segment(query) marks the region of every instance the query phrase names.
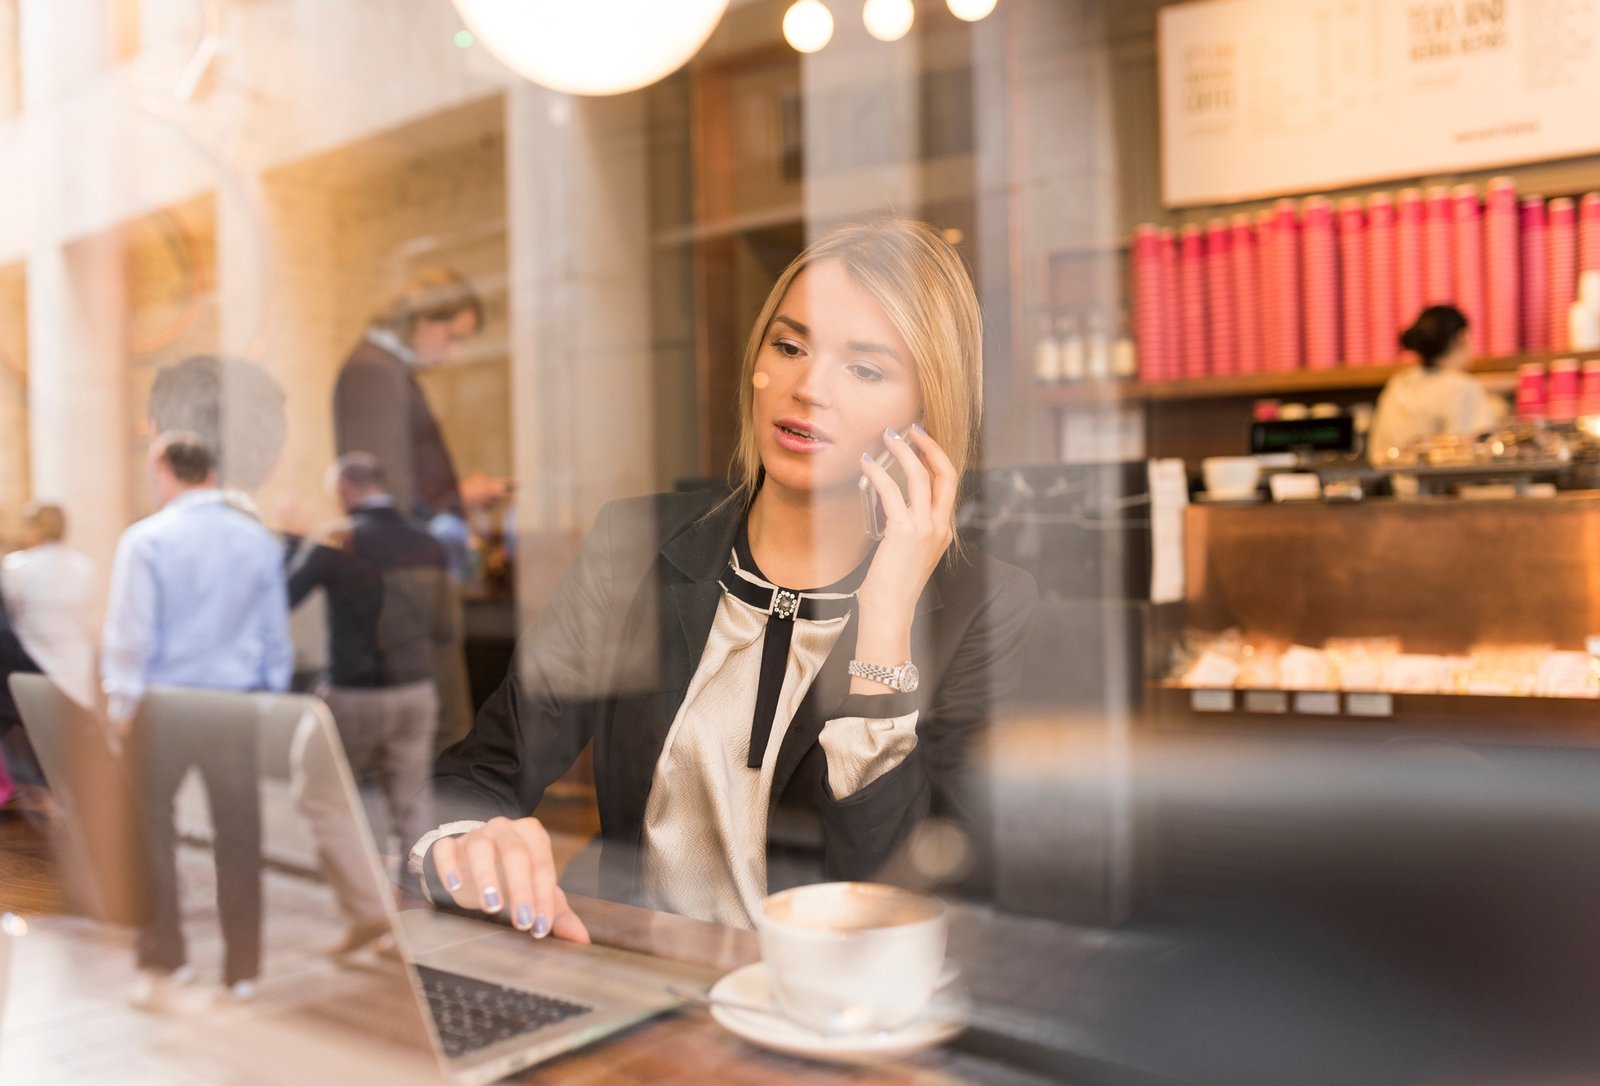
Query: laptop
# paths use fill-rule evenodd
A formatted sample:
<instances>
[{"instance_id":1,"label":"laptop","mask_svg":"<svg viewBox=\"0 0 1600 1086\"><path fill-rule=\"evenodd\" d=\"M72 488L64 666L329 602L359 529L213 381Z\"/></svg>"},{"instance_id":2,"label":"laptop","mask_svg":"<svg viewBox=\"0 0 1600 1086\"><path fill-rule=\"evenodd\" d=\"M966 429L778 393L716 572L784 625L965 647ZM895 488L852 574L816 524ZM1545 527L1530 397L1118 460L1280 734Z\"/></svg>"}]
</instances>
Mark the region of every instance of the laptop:
<instances>
[{"instance_id":1,"label":"laptop","mask_svg":"<svg viewBox=\"0 0 1600 1086\"><path fill-rule=\"evenodd\" d=\"M382 969L362 966L325 979L326 985L298 984L291 1012L302 1020L368 1035L366 1041L402 1045L420 1017L444 1077L463 1086L493 1081L682 1006L668 986L704 987L716 977L705 968L602 946L584 946L553 939L536 940L506 924L423 908L398 909L385 859L373 839L330 712L320 699L302 695L250 694L153 687L141 708L147 727L178 719L205 720L212 727L255 728L261 740L263 777L270 776L288 748L285 733L302 728L301 742L319 744L338 767L348 825L366 851L374 883L385 903L407 983L382 985ZM56 790L74 794L74 748L83 745L85 714L42 675L13 675L10 685L45 772ZM269 943L263 975L263 1003L270 1003L274 948ZM269 936L287 922L281 918L268 924ZM274 820L270 812L265 822L271 837Z\"/></svg>"}]
</instances>

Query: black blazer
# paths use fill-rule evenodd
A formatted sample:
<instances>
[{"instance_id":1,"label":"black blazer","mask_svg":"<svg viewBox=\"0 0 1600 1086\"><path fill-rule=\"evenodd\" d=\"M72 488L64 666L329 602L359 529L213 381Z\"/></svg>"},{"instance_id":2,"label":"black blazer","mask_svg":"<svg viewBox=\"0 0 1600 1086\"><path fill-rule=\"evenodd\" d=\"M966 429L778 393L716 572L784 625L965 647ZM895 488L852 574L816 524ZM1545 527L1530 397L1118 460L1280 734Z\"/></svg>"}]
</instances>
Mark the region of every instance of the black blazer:
<instances>
[{"instance_id":1,"label":"black blazer","mask_svg":"<svg viewBox=\"0 0 1600 1086\"><path fill-rule=\"evenodd\" d=\"M605 507L546 611L523 637L507 679L482 709L470 734L439 756L434 783L440 821L527 816L591 740L601 827L601 891L622 901L636 897L641 832L657 760L704 648L722 593L720 586L743 512L721 489L617 501ZM913 627L913 658L923 677L915 694L849 695L848 663L854 640L854 616L804 699L781 744L769 801L769 886L815 878L862 879L877 873L912 828L929 813L968 818L961 777L970 743L1018 686L1024 640L1036 593L1029 574L970 550L941 562L920 599ZM842 801L832 798L819 734L827 720L838 717L899 715L918 708L918 744L903 763ZM796 850L818 863L794 865Z\"/></svg>"}]
</instances>

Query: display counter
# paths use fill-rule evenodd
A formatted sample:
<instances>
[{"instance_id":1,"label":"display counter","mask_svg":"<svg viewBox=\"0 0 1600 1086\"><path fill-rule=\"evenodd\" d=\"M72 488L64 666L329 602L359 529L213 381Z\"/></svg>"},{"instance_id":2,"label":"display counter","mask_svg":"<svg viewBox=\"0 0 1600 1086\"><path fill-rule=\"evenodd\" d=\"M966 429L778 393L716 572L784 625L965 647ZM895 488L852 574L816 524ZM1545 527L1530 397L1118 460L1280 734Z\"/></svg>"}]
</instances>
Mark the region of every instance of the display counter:
<instances>
[{"instance_id":1,"label":"display counter","mask_svg":"<svg viewBox=\"0 0 1600 1086\"><path fill-rule=\"evenodd\" d=\"M1147 715L1158 727L1253 723L1330 730L1418 730L1478 738L1501 730L1516 738L1600 736L1600 694L1585 643L1600 627L1600 492L1584 491L1547 498L1494 501L1430 500L1190 506L1185 515L1185 600L1160 615Z\"/></svg>"}]
</instances>

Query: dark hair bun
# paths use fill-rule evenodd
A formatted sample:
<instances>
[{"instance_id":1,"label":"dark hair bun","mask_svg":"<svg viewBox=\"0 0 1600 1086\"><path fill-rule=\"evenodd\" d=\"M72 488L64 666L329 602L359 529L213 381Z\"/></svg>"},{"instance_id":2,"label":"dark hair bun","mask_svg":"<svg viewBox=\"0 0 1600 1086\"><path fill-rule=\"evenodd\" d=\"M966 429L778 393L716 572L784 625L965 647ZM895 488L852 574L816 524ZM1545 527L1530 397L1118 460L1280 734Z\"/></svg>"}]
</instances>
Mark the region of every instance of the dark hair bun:
<instances>
[{"instance_id":1,"label":"dark hair bun","mask_svg":"<svg viewBox=\"0 0 1600 1086\"><path fill-rule=\"evenodd\" d=\"M1469 326L1469 321L1458 307L1447 305L1435 305L1424 310L1412 325L1400 333L1399 342L1401 347L1418 355L1424 366L1430 368L1453 347L1460 336Z\"/></svg>"}]
</instances>

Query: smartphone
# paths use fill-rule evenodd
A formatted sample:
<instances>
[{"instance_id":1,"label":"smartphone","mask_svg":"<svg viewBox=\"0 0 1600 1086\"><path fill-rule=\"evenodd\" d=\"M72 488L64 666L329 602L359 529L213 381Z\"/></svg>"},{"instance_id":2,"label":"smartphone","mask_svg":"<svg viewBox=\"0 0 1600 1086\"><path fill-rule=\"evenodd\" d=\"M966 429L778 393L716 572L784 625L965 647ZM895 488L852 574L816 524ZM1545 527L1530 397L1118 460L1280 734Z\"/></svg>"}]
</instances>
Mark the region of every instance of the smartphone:
<instances>
[{"instance_id":1,"label":"smartphone","mask_svg":"<svg viewBox=\"0 0 1600 1086\"><path fill-rule=\"evenodd\" d=\"M867 535L874 540L881 540L886 530L886 519L879 494L871 479L863 473L858 483L863 513L864 529ZM893 451L887 448L876 459L876 463L881 467L892 472L892 465L897 462ZM903 433L913 425L921 421L921 414L899 432ZM903 480L896 478L896 483L903 486Z\"/></svg>"}]
</instances>

